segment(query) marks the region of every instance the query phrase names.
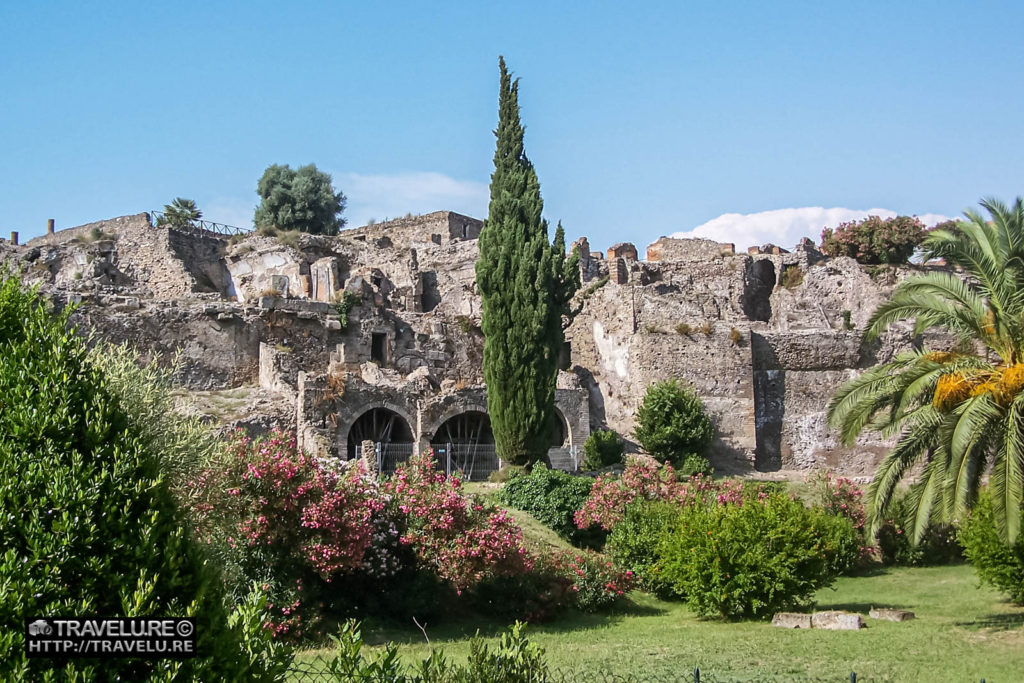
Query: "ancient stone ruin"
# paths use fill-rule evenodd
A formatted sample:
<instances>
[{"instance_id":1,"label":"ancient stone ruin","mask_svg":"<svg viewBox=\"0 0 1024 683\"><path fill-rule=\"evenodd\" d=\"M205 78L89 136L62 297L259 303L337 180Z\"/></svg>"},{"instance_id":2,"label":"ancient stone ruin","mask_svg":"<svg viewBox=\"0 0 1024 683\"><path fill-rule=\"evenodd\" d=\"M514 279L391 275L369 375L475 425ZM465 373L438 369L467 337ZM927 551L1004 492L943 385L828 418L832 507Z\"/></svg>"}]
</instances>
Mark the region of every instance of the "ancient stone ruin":
<instances>
[{"instance_id":1,"label":"ancient stone ruin","mask_svg":"<svg viewBox=\"0 0 1024 683\"><path fill-rule=\"evenodd\" d=\"M49 233L20 246L0 239L0 258L19 266L24 280L38 285L60 306L75 302L74 323L104 339L132 344L146 357L168 362L180 351L176 381L194 395L198 409L258 432L275 424L296 429L302 447L326 457L356 458L366 443L398 460L430 445L464 457L466 449L493 444L481 371L483 340L474 271L481 221L452 212L439 212L346 230L337 236L235 236L154 226L149 214L132 215ZM719 433L709 455L714 468L726 472L797 470L827 467L855 476L871 474L887 444L866 439L853 449L843 448L825 422L825 407L834 390L849 377L915 343L908 329L898 328L878 343L861 344L863 324L909 269L891 269L872 275L850 258L824 258L807 239L790 251L771 245L736 251L733 244L663 237L647 247L645 261L629 242L594 252L585 238L572 245L580 250L582 285L576 303L580 310L567 332L557 390L558 427L552 437L552 459L571 457L593 428L612 427L630 441L634 413L650 383L673 376L691 385L705 402Z\"/></svg>"}]
</instances>

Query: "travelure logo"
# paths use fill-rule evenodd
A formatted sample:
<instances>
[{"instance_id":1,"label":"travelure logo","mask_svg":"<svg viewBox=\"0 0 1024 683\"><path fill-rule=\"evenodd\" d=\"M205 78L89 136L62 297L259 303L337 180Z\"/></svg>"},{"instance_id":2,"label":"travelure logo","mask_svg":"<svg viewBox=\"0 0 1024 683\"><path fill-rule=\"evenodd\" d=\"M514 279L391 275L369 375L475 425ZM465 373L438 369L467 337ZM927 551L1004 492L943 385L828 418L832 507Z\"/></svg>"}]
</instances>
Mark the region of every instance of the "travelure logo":
<instances>
[{"instance_id":1,"label":"travelure logo","mask_svg":"<svg viewBox=\"0 0 1024 683\"><path fill-rule=\"evenodd\" d=\"M94 617L79 618L73 617L26 618L26 652L31 657L98 657L102 658L129 657L153 659L162 658L185 658L195 656L196 645L195 618L115 617L110 618Z\"/></svg>"},{"instance_id":2,"label":"travelure logo","mask_svg":"<svg viewBox=\"0 0 1024 683\"><path fill-rule=\"evenodd\" d=\"M50 635L53 633L53 629L47 621L42 619L39 619L29 624L28 629L29 635L33 636Z\"/></svg>"}]
</instances>

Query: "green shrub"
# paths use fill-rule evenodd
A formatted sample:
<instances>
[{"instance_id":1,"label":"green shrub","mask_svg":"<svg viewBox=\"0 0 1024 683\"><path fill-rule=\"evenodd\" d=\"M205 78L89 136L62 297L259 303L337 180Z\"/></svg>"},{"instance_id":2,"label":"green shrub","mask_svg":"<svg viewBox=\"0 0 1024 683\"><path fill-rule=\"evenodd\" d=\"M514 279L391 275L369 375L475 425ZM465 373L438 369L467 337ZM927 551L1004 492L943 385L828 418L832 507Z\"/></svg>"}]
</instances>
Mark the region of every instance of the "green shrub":
<instances>
[{"instance_id":1,"label":"green shrub","mask_svg":"<svg viewBox=\"0 0 1024 683\"><path fill-rule=\"evenodd\" d=\"M747 497L742 504L696 504L681 509L674 533L665 536L659 545L657 571L660 579L676 594L686 599L689 606L700 615L728 618L763 618L779 611L808 605L816 590L831 583L844 564L843 558L857 558L857 537L849 521L812 509L784 494L763 492L759 497Z\"/></svg>"},{"instance_id":2,"label":"green shrub","mask_svg":"<svg viewBox=\"0 0 1024 683\"><path fill-rule=\"evenodd\" d=\"M69 309L54 315L36 292L24 292L15 277L0 274L0 510L6 515L0 529L0 624L20 624L35 615L195 616L199 657L179 661L134 659L78 660L58 664L60 679L142 680L158 675L184 680L229 680L250 678L255 653L243 651L243 636L228 625L220 579L193 540L169 490L159 456L129 418L130 405L122 405L101 370L90 363L85 343L68 328ZM9 628L0 633L0 679L39 679L56 664L50 659L27 659L22 628Z\"/></svg>"},{"instance_id":3,"label":"green shrub","mask_svg":"<svg viewBox=\"0 0 1024 683\"><path fill-rule=\"evenodd\" d=\"M622 457L624 450L624 446L618 434L612 430L601 430L590 433L584 444L585 457L582 464L582 470L596 470L622 462Z\"/></svg>"},{"instance_id":4,"label":"green shrub","mask_svg":"<svg viewBox=\"0 0 1024 683\"><path fill-rule=\"evenodd\" d=\"M681 336L689 336L693 332L693 328L689 324L685 323L678 323L674 328L677 334Z\"/></svg>"},{"instance_id":5,"label":"green shrub","mask_svg":"<svg viewBox=\"0 0 1024 683\"><path fill-rule=\"evenodd\" d=\"M338 316L340 325L342 330L346 329L349 321L349 314L354 307L362 301L361 296L349 291L343 291L339 297L335 298L333 305Z\"/></svg>"},{"instance_id":6,"label":"green shrub","mask_svg":"<svg viewBox=\"0 0 1024 683\"><path fill-rule=\"evenodd\" d=\"M689 454L677 468L678 476L685 477L692 477L698 475L710 475L712 472L712 468L708 459L702 455L694 454Z\"/></svg>"},{"instance_id":7,"label":"green shrub","mask_svg":"<svg viewBox=\"0 0 1024 683\"><path fill-rule=\"evenodd\" d=\"M526 511L564 538L577 545L590 546L599 545L603 540L603 533L588 529L578 529L574 521L574 513L583 506L593 486L594 480L587 477L575 476L537 464L530 473L513 476L497 495L501 503Z\"/></svg>"},{"instance_id":8,"label":"green shrub","mask_svg":"<svg viewBox=\"0 0 1024 683\"><path fill-rule=\"evenodd\" d=\"M802 284L805 275L799 265L790 265L783 268L781 276L781 280L780 284L787 289L793 289Z\"/></svg>"},{"instance_id":9,"label":"green shrub","mask_svg":"<svg viewBox=\"0 0 1024 683\"><path fill-rule=\"evenodd\" d=\"M992 586L1008 595L1015 604L1024 605L1024 542L1020 538L1011 546L1001 539L996 528L993 514L991 497L986 492L981 495L975 506L963 523L959 535L959 539L963 546L964 554L975 569L981 581Z\"/></svg>"},{"instance_id":10,"label":"green shrub","mask_svg":"<svg viewBox=\"0 0 1024 683\"><path fill-rule=\"evenodd\" d=\"M517 622L504 633L493 650L478 636L471 640L467 661L461 665L446 658L442 650L433 650L428 658L411 667L404 665L394 642L388 642L372 656L365 656L359 624L355 622L344 622L337 636L332 636L335 646L335 654L327 665L327 673L337 681L375 683L545 683L551 679L544 657L544 650L529 641L522 633L523 625Z\"/></svg>"},{"instance_id":11,"label":"green shrub","mask_svg":"<svg viewBox=\"0 0 1024 683\"><path fill-rule=\"evenodd\" d=\"M682 463L691 455L703 455L714 436L714 427L705 413L704 404L691 390L673 379L654 384L649 387L642 403L636 414L635 436L645 450L660 461L667 461L675 465Z\"/></svg>"},{"instance_id":12,"label":"green shrub","mask_svg":"<svg viewBox=\"0 0 1024 683\"><path fill-rule=\"evenodd\" d=\"M668 502L639 500L627 506L624 518L615 526L608 539L605 549L617 566L625 570L632 571L643 588L662 597L672 597L672 592L661 578L657 568L659 545L663 538L671 536L679 520L679 506Z\"/></svg>"}]
</instances>

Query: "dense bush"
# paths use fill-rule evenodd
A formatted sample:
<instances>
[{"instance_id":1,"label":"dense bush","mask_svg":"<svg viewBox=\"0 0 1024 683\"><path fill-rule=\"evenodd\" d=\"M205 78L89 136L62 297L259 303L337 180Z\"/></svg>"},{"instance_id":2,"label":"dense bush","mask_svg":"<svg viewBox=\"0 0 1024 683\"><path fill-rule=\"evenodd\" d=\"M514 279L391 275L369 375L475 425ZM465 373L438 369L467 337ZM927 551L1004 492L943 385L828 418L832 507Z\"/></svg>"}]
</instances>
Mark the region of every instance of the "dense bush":
<instances>
[{"instance_id":1,"label":"dense bush","mask_svg":"<svg viewBox=\"0 0 1024 683\"><path fill-rule=\"evenodd\" d=\"M691 477L699 475L705 475L710 476L713 470L708 459L701 455L693 453L687 456L682 462L678 464L678 472L680 476L687 477Z\"/></svg>"},{"instance_id":2,"label":"dense bush","mask_svg":"<svg viewBox=\"0 0 1024 683\"><path fill-rule=\"evenodd\" d=\"M714 427L706 414L702 401L689 389L675 380L669 380L652 384L648 389L641 405L637 410L634 434L645 450L658 460L678 465L692 455L702 456L714 437Z\"/></svg>"},{"instance_id":3,"label":"dense bush","mask_svg":"<svg viewBox=\"0 0 1024 683\"><path fill-rule=\"evenodd\" d=\"M325 615L368 611L383 616L432 615L455 596L484 579L523 574L530 569L518 526L502 511L491 510L463 495L458 478L447 478L434 467L431 455L415 456L382 485L364 472L359 462L337 471L297 450L293 435L277 432L264 439L235 438L225 458L195 478L193 496L199 536L213 548L221 549L229 585L236 590L257 580L270 595L271 627L276 635L294 638L317 632Z\"/></svg>"},{"instance_id":4,"label":"dense bush","mask_svg":"<svg viewBox=\"0 0 1024 683\"><path fill-rule=\"evenodd\" d=\"M862 220L842 223L834 230L826 228L822 233L821 250L831 256L848 256L864 264L900 264L908 262L916 247L921 244L926 229L917 217L900 216L884 219L878 216L869 216Z\"/></svg>"},{"instance_id":5,"label":"dense bush","mask_svg":"<svg viewBox=\"0 0 1024 683\"><path fill-rule=\"evenodd\" d=\"M498 495L498 500L503 504L526 511L564 538L575 544L588 547L602 545L605 535L596 529L581 529L576 526L574 519L575 512L582 507L590 494L595 481L591 478L575 476L537 464L530 473L520 472L511 477Z\"/></svg>"},{"instance_id":6,"label":"dense bush","mask_svg":"<svg viewBox=\"0 0 1024 683\"><path fill-rule=\"evenodd\" d=\"M419 565L461 591L488 577L519 574L530 569L520 529L504 510L495 510L463 495L458 477L448 477L436 468L432 452L410 458L381 488L383 494L390 499L390 506L402 516L404 529L401 542L413 549Z\"/></svg>"},{"instance_id":7,"label":"dense bush","mask_svg":"<svg viewBox=\"0 0 1024 683\"><path fill-rule=\"evenodd\" d=\"M1024 605L1024 541L1019 537L1013 545L1007 544L1000 536L995 525L991 498L986 492L981 495L977 503L963 523L959 535L965 556L975 569L982 582L986 583L1007 594L1015 604Z\"/></svg>"},{"instance_id":8,"label":"dense bush","mask_svg":"<svg viewBox=\"0 0 1024 683\"><path fill-rule=\"evenodd\" d=\"M621 462L624 449L623 444L618 434L612 430L598 430L590 434L584 444L585 457L581 469L592 471L601 469Z\"/></svg>"},{"instance_id":9,"label":"dense bush","mask_svg":"<svg viewBox=\"0 0 1024 683\"><path fill-rule=\"evenodd\" d=\"M159 455L133 426L130 405L121 405L102 372L89 362L85 343L68 328L69 309L55 315L37 293L22 290L16 277L0 273L0 515L0 622L9 626L0 633L0 679L42 680L46 670L56 667L55 678L144 680L152 676L193 680L258 679L266 674L259 663L263 653L243 650L243 627L230 628L220 581L193 540L169 490ZM198 658L173 661L129 659L63 661L26 658L22 625L28 616L63 614L121 616L194 616L197 620Z\"/></svg>"},{"instance_id":10,"label":"dense bush","mask_svg":"<svg viewBox=\"0 0 1024 683\"><path fill-rule=\"evenodd\" d=\"M596 552L551 550L530 557L532 569L524 573L487 578L472 588L476 605L482 613L507 619L523 620L532 623L548 621L571 607L584 612L605 611L621 603L635 584L632 571L618 569L606 558Z\"/></svg>"},{"instance_id":11,"label":"dense bush","mask_svg":"<svg viewBox=\"0 0 1024 683\"><path fill-rule=\"evenodd\" d=\"M187 484L205 465L225 449L224 442L211 427L203 423L199 416L182 414L176 410L176 397L171 393L173 373L178 366L176 357L168 367L161 367L155 359L143 364L138 352L127 345L99 343L89 351L89 363L100 371L105 378L108 392L123 406L131 407L125 414L130 426L143 439L149 449L158 453L170 488L179 497L187 495L191 487Z\"/></svg>"},{"instance_id":12,"label":"dense bush","mask_svg":"<svg viewBox=\"0 0 1024 683\"><path fill-rule=\"evenodd\" d=\"M815 502L827 513L849 520L857 534L859 545L857 566L864 566L872 561L875 555L875 548L868 538L866 522L867 517L864 505L864 491L850 479L837 476L829 470L817 472L809 478L815 494Z\"/></svg>"},{"instance_id":13,"label":"dense bush","mask_svg":"<svg viewBox=\"0 0 1024 683\"><path fill-rule=\"evenodd\" d=\"M806 605L817 589L830 584L846 563L857 557L857 537L849 521L825 513L817 508L809 509L786 494L767 493L737 502L687 505L681 508L674 533L667 535L659 545L658 571L661 580L702 616L764 618L778 611Z\"/></svg>"},{"instance_id":14,"label":"dense bush","mask_svg":"<svg viewBox=\"0 0 1024 683\"><path fill-rule=\"evenodd\" d=\"M679 506L668 502L639 500L627 507L623 519L614 527L605 549L617 566L633 573L642 588L663 597L671 596L671 591L661 579L657 567L660 541L672 535L679 520Z\"/></svg>"},{"instance_id":15,"label":"dense bush","mask_svg":"<svg viewBox=\"0 0 1024 683\"><path fill-rule=\"evenodd\" d=\"M198 536L221 553L229 585L235 592L255 581L264 585L271 598L269 605L275 617L271 626L278 635L298 638L317 626L321 613L315 606L325 584L338 577L361 569L381 579L397 572L400 567L395 555L383 552L394 544L399 532L394 524L385 524L384 503L372 478L363 477L359 463L342 474L329 469L298 450L293 436L277 430L265 438L251 439L236 434L223 458L194 479L191 497L197 519ZM377 557L370 553L371 544Z\"/></svg>"}]
</instances>

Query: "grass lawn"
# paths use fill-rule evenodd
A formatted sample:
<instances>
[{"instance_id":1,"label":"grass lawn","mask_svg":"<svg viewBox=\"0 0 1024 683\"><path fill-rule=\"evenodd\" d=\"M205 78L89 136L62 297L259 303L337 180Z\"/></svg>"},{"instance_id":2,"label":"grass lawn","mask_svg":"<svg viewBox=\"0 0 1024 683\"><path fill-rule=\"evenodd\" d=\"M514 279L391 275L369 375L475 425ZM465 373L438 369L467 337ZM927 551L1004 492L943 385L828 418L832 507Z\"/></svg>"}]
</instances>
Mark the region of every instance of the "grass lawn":
<instances>
[{"instance_id":1,"label":"grass lawn","mask_svg":"<svg viewBox=\"0 0 1024 683\"><path fill-rule=\"evenodd\" d=\"M549 667L565 669L667 676L692 670L696 666L715 679L815 678L842 681L854 670L859 680L924 681L1024 681L1024 608L1014 607L993 590L979 587L971 566L961 565L936 568L899 568L864 577L840 579L833 588L818 592L818 609L848 609L866 614L872 606L910 609L918 618L901 624L867 619L868 627L857 632L779 629L762 622L725 623L699 620L680 604L661 601L643 593L633 595L634 606L618 615L571 615L551 624L528 627L527 635L546 650ZM432 646L443 648L448 656L462 661L468 652L468 640L477 629L488 638L500 633L504 625L483 620L470 623L427 624L431 645L425 644L421 633L411 623L408 629L363 627L368 645L395 640L406 662L426 658ZM326 651L302 652L299 661L314 659Z\"/></svg>"}]
</instances>

